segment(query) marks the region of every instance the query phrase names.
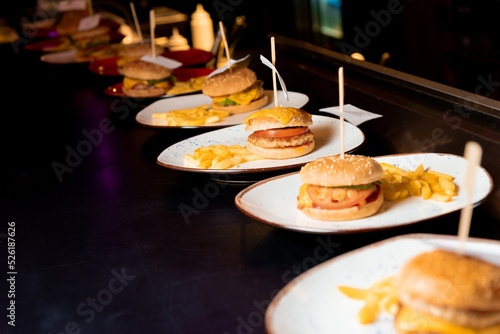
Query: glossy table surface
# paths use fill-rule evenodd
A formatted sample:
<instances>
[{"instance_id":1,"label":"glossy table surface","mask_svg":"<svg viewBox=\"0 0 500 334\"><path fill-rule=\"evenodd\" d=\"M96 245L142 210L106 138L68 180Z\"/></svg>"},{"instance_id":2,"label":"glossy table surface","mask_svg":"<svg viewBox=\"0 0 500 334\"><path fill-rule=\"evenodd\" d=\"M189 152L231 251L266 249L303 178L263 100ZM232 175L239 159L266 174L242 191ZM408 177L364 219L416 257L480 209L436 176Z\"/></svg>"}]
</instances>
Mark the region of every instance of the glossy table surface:
<instances>
[{"instance_id":1,"label":"glossy table surface","mask_svg":"<svg viewBox=\"0 0 500 334\"><path fill-rule=\"evenodd\" d=\"M360 234L332 235L300 233L269 226L251 219L236 209L234 198L246 185L217 182L208 175L171 170L157 165L156 158L167 147L183 139L205 132L198 129L153 129L140 126L134 119L135 114L151 101L129 100L102 95L102 90L118 81L116 77L103 77L90 72L85 64L54 65L39 62L39 54L25 51L15 52L3 45L3 61L2 160L0 179L0 230L2 311L7 308L7 236L9 223L15 223L15 286L16 328L9 326L3 314L0 326L5 333L264 333L264 312L272 297L292 279L312 267L338 255L393 236L411 233L457 234L459 212L412 225ZM498 109L482 106L487 112L465 114L458 124L443 119L442 114L458 102L448 100L399 79L389 83L385 76L368 68L357 69L356 63L346 63L346 102L385 116L359 126L366 135L365 144L356 152L373 156L424 151L462 154L465 141L478 140L485 150L483 165L493 176L495 187L488 200L474 211L471 236L500 240L500 220L497 212L499 175L497 171L499 154ZM290 90L303 92L311 98L305 110L316 113L319 108L338 105L336 71L343 58L324 60L325 54L316 54L278 43L280 70ZM266 53L266 49L253 51L251 64L270 88L270 74L258 61L258 53Z\"/></svg>"}]
</instances>

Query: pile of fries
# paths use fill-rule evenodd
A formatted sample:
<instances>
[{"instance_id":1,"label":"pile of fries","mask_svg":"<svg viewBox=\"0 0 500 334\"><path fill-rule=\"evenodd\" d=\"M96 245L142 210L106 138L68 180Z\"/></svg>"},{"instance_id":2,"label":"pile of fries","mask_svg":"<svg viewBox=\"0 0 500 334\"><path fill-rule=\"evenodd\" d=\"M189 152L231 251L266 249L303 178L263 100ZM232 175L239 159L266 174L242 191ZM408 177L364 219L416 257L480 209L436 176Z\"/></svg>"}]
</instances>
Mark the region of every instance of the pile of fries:
<instances>
[{"instance_id":1,"label":"pile of fries","mask_svg":"<svg viewBox=\"0 0 500 334\"><path fill-rule=\"evenodd\" d=\"M405 198L411 196L420 196L424 199L430 199L435 201L444 202L452 201L454 197L458 195L458 189L454 182L454 178L452 176L427 169L426 171L421 163L414 171L404 171L400 168L386 163L381 163L385 175L382 181L382 190L384 195L384 199L391 201Z\"/></svg>"},{"instance_id":2,"label":"pile of fries","mask_svg":"<svg viewBox=\"0 0 500 334\"><path fill-rule=\"evenodd\" d=\"M359 289L347 286L338 286L339 291L350 298L358 300L363 300L365 303L362 308L358 311L357 320L362 324L369 324L375 322L378 316L382 311L394 316L397 313L399 300L398 301L397 290L394 284L394 279L391 275L391 277L381 279L372 284L372 286L367 289Z\"/></svg>"},{"instance_id":3,"label":"pile of fries","mask_svg":"<svg viewBox=\"0 0 500 334\"><path fill-rule=\"evenodd\" d=\"M250 153L246 148L239 145L233 145L229 146L221 145L215 145L211 146L196 148L193 155L185 154L184 157L185 160L194 164L199 168L204 169L227 169L245 162L263 159L262 157Z\"/></svg>"},{"instance_id":4,"label":"pile of fries","mask_svg":"<svg viewBox=\"0 0 500 334\"><path fill-rule=\"evenodd\" d=\"M210 105L204 105L192 108L184 109L174 110L164 113L153 113L152 118L165 119L168 126L196 126L218 122L223 118L229 116L229 112L220 110L210 109Z\"/></svg>"},{"instance_id":5,"label":"pile of fries","mask_svg":"<svg viewBox=\"0 0 500 334\"><path fill-rule=\"evenodd\" d=\"M176 81L173 87L169 90L168 90L167 94L176 95L184 94L194 92L201 90L202 86L203 83L206 77L207 76L199 76L201 77L191 78L186 81Z\"/></svg>"}]
</instances>

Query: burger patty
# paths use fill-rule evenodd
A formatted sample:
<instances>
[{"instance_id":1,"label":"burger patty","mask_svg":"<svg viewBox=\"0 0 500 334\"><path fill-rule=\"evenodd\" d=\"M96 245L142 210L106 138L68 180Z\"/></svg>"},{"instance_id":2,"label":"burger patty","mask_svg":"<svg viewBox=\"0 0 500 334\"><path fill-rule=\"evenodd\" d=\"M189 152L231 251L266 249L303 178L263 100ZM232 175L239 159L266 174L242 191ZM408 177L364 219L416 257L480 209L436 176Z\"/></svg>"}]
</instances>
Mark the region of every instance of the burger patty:
<instances>
[{"instance_id":1,"label":"burger patty","mask_svg":"<svg viewBox=\"0 0 500 334\"><path fill-rule=\"evenodd\" d=\"M283 137L259 137L252 135L254 134L249 135L248 140L251 144L265 148L277 148L286 147L301 146L308 143L312 141L314 136L312 132L309 130L302 134L297 136Z\"/></svg>"}]
</instances>

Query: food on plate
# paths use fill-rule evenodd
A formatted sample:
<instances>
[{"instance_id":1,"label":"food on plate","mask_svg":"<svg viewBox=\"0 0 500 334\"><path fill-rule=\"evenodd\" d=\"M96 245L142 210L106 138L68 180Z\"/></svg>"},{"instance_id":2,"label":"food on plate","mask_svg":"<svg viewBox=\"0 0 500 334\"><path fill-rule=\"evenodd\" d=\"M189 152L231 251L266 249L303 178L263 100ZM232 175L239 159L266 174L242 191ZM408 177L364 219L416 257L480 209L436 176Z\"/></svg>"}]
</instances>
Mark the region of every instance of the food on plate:
<instances>
[{"instance_id":1,"label":"food on plate","mask_svg":"<svg viewBox=\"0 0 500 334\"><path fill-rule=\"evenodd\" d=\"M146 55L152 54L152 48L151 43L147 43L143 44L135 44L127 45L123 46L119 52L119 57L117 61L118 72L122 73L123 69L123 65L128 62L135 60L139 60L142 57ZM157 55L162 54L165 50L161 46L155 45L155 51Z\"/></svg>"},{"instance_id":2,"label":"food on plate","mask_svg":"<svg viewBox=\"0 0 500 334\"><path fill-rule=\"evenodd\" d=\"M473 256L460 254L451 250L437 249L422 253L412 258L403 265L394 276L384 279L378 282L388 282L387 287L383 289L358 289L342 286L338 287L341 292L352 298L365 300L365 304L362 309L367 315L362 316L367 324L375 321L380 311L387 311L394 316L394 327L399 334L425 334L429 333L442 334L489 334L500 333L500 267L494 264ZM379 293L374 304L368 296L376 291ZM383 300L388 301L388 310L383 305ZM357 315L359 321L361 312Z\"/></svg>"},{"instance_id":3,"label":"food on plate","mask_svg":"<svg viewBox=\"0 0 500 334\"><path fill-rule=\"evenodd\" d=\"M109 45L110 39L110 29L105 26L100 26L92 29L79 31L72 34L71 38L75 46L77 51L75 55L75 60L79 62L83 62L90 61L99 57L98 53L107 49L105 48Z\"/></svg>"},{"instance_id":4,"label":"food on plate","mask_svg":"<svg viewBox=\"0 0 500 334\"><path fill-rule=\"evenodd\" d=\"M57 31L60 36L69 36L72 34L77 32L80 22L80 20L90 15L87 10L73 10L71 11L66 11L62 13L59 21L55 27Z\"/></svg>"},{"instance_id":5,"label":"food on plate","mask_svg":"<svg viewBox=\"0 0 500 334\"><path fill-rule=\"evenodd\" d=\"M232 145L228 146L224 145L213 145L211 146L197 148L192 155L187 154L183 155L185 160L196 165L199 169L227 169L245 162L260 160L262 157L257 156L248 151L246 148L239 145Z\"/></svg>"},{"instance_id":6,"label":"food on plate","mask_svg":"<svg viewBox=\"0 0 500 334\"><path fill-rule=\"evenodd\" d=\"M205 124L209 124L214 123L219 121L223 118L229 116L229 112L210 109L210 105L205 105L197 107L184 109L174 110L164 113L153 113L151 117L159 119L164 119L169 126L197 126Z\"/></svg>"},{"instance_id":7,"label":"food on plate","mask_svg":"<svg viewBox=\"0 0 500 334\"><path fill-rule=\"evenodd\" d=\"M173 81L175 81L175 77L170 69L154 63L140 60L137 60L126 63L123 68L124 77L122 90L125 95L132 97L154 97L164 95L173 85Z\"/></svg>"},{"instance_id":8,"label":"food on plate","mask_svg":"<svg viewBox=\"0 0 500 334\"><path fill-rule=\"evenodd\" d=\"M167 92L167 94L172 95L179 95L189 93L196 92L200 90L203 83L206 78L206 76L201 76L199 77L191 78L185 81L177 81L175 82L173 87Z\"/></svg>"},{"instance_id":9,"label":"food on plate","mask_svg":"<svg viewBox=\"0 0 500 334\"><path fill-rule=\"evenodd\" d=\"M244 67L231 67L223 72L207 77L202 86L202 93L213 98L212 107L219 110L226 110L234 114L256 110L266 105L268 99L263 90L263 82L257 79L255 72L248 68Z\"/></svg>"},{"instance_id":10,"label":"food on plate","mask_svg":"<svg viewBox=\"0 0 500 334\"><path fill-rule=\"evenodd\" d=\"M266 158L281 159L285 159L297 157L305 155L309 153L313 150L315 145L314 136L308 127L314 123L310 114L301 109L289 107L274 107L270 109L263 109L255 112L248 116L244 121L246 124L245 130L253 131L246 140L246 148L251 152L255 154Z\"/></svg>"},{"instance_id":11,"label":"food on plate","mask_svg":"<svg viewBox=\"0 0 500 334\"><path fill-rule=\"evenodd\" d=\"M321 158L311 162L302 167L299 173L299 177L304 183L299 190L297 208L305 215L314 219L326 221L337 221L358 219L370 216L376 213L384 202L384 196L381 190L380 181L384 176L384 171L377 161L369 157L358 155L351 155L345 154L343 158L339 156L330 156Z\"/></svg>"},{"instance_id":12,"label":"food on plate","mask_svg":"<svg viewBox=\"0 0 500 334\"><path fill-rule=\"evenodd\" d=\"M405 198L411 196L420 196L424 199L429 199L441 202L445 202L452 201L454 197L458 195L458 188L454 183L454 177L428 169L424 169L422 164L417 167L414 171L409 170L405 171L398 167L385 163L381 163L385 175L382 181L382 190L384 194L384 198L391 201Z\"/></svg>"},{"instance_id":13,"label":"food on plate","mask_svg":"<svg viewBox=\"0 0 500 334\"><path fill-rule=\"evenodd\" d=\"M394 316L395 316L399 308L399 301L394 283L394 276L380 279L373 283L369 288L363 289L346 286L338 286L339 291L352 299L364 301L364 304L357 313L356 318L361 324L369 324L375 322L378 316L381 312L385 312Z\"/></svg>"}]
</instances>

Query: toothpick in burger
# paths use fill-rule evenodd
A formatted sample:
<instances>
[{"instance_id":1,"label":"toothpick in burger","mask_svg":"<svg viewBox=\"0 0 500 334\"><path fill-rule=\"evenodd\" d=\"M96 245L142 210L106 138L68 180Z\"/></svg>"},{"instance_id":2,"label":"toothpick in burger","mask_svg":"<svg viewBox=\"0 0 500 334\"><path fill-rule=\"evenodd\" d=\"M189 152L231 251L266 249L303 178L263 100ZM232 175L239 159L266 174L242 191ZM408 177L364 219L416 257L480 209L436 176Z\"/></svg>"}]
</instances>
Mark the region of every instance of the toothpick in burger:
<instances>
[{"instance_id":1,"label":"toothpick in burger","mask_svg":"<svg viewBox=\"0 0 500 334\"><path fill-rule=\"evenodd\" d=\"M137 60L126 63L123 68L124 77L122 90L125 95L132 97L155 97L165 95L168 90L173 87L175 79L172 71L166 67L147 61Z\"/></svg>"},{"instance_id":2,"label":"toothpick in burger","mask_svg":"<svg viewBox=\"0 0 500 334\"><path fill-rule=\"evenodd\" d=\"M367 156L345 154L343 158L339 156L330 156L321 158L311 162L302 167L299 173L299 177L304 183L299 190L297 208L306 216L317 220L328 221L341 221L359 219L373 215L379 210L384 200L380 181L384 176L384 171L377 161Z\"/></svg>"},{"instance_id":3,"label":"toothpick in burger","mask_svg":"<svg viewBox=\"0 0 500 334\"><path fill-rule=\"evenodd\" d=\"M256 110L267 104L268 98L264 93L262 81L257 79L255 72L248 68L244 67L231 67L225 71L206 78L202 86L202 93L212 98L212 106L214 109L227 111L232 114L236 114Z\"/></svg>"},{"instance_id":4,"label":"toothpick in burger","mask_svg":"<svg viewBox=\"0 0 500 334\"><path fill-rule=\"evenodd\" d=\"M310 114L301 109L289 107L273 107L273 108L259 110L249 115L244 121L246 124L245 130L254 131L248 137L246 143L246 148L252 153L262 157L276 159L284 159L293 158L305 155L309 153L313 150L315 145L314 136L308 127L314 123Z\"/></svg>"},{"instance_id":5,"label":"toothpick in burger","mask_svg":"<svg viewBox=\"0 0 500 334\"><path fill-rule=\"evenodd\" d=\"M500 267L478 258L453 252L448 250L440 249L419 254L401 267L395 278L395 283L398 293L400 308L395 317L395 328L399 334L489 334L500 333Z\"/></svg>"}]
</instances>

